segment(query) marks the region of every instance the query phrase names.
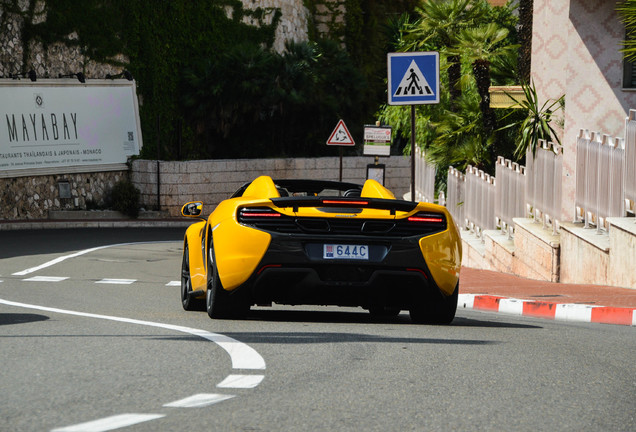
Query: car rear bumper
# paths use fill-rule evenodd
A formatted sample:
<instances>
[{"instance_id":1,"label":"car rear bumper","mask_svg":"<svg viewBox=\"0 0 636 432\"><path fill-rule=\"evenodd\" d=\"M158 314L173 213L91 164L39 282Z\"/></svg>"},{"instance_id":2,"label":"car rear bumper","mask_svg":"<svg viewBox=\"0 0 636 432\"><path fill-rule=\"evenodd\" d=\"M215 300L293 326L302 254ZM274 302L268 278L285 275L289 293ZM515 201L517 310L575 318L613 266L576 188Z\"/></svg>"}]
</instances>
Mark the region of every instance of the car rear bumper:
<instances>
[{"instance_id":1,"label":"car rear bumper","mask_svg":"<svg viewBox=\"0 0 636 432\"><path fill-rule=\"evenodd\" d=\"M444 296L435 284L420 250L418 237L373 239L357 237L330 238L327 243L358 245L363 244L369 246L369 258L365 260L345 260L325 259L322 252L325 239L310 236L300 239L296 236L273 234L270 245L253 275L238 290L244 295L249 295L251 304L277 303L286 304L336 305L342 306L383 307L407 309L414 304L420 304L424 301L438 302Z\"/></svg>"}]
</instances>

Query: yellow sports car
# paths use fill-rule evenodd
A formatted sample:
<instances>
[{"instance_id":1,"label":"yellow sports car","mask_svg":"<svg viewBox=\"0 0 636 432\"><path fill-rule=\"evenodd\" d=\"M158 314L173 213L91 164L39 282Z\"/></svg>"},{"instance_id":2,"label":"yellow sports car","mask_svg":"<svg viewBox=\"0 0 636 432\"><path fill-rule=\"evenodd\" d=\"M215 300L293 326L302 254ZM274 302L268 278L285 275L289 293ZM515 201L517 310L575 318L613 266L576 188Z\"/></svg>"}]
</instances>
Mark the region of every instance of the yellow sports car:
<instances>
[{"instance_id":1,"label":"yellow sports car","mask_svg":"<svg viewBox=\"0 0 636 432\"><path fill-rule=\"evenodd\" d=\"M184 240L181 283L181 301L185 310L205 309L211 318L243 317L252 305L288 304L331 305L363 307L376 315L396 315L402 310L409 310L412 321L419 323L451 323L456 312L461 255L461 242L458 230L447 210L439 205L399 200L376 180L367 180L364 185L320 180L273 180L267 176L261 176L240 188L232 197L221 202L207 219L202 217L202 202L189 202L182 207L183 216L201 219L187 228Z\"/></svg>"}]
</instances>

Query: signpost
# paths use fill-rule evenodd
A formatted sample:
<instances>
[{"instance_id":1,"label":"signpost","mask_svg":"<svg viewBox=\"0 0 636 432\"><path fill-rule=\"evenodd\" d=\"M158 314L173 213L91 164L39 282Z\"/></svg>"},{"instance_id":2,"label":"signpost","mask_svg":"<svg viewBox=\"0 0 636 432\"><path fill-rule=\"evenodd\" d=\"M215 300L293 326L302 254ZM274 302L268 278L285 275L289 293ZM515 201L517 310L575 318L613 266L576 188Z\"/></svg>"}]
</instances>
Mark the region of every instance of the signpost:
<instances>
[{"instance_id":1,"label":"signpost","mask_svg":"<svg viewBox=\"0 0 636 432\"><path fill-rule=\"evenodd\" d=\"M326 143L328 145L332 145L339 146L340 167L339 172L339 181L342 181L343 159L343 147L348 147L355 146L355 143L352 137L343 120L341 119L337 124Z\"/></svg>"},{"instance_id":2,"label":"signpost","mask_svg":"<svg viewBox=\"0 0 636 432\"><path fill-rule=\"evenodd\" d=\"M391 136L392 128L388 126L364 125L364 149L363 151L364 155L379 156L390 156Z\"/></svg>"},{"instance_id":3,"label":"signpost","mask_svg":"<svg viewBox=\"0 0 636 432\"><path fill-rule=\"evenodd\" d=\"M373 179L379 182L380 184L385 185L385 170L386 166L383 164L379 164L379 156L385 156L390 157L391 141L391 136L392 128L389 126L380 126L380 122L377 122L376 125L364 125L364 147L363 154L368 155L375 156L375 163L367 165L367 179Z\"/></svg>"},{"instance_id":4,"label":"signpost","mask_svg":"<svg viewBox=\"0 0 636 432\"><path fill-rule=\"evenodd\" d=\"M388 53L387 58L388 84L388 105L411 105L411 199L415 202L415 105L422 104L438 104L440 99L439 84L439 52L410 52L406 53Z\"/></svg>"}]
</instances>

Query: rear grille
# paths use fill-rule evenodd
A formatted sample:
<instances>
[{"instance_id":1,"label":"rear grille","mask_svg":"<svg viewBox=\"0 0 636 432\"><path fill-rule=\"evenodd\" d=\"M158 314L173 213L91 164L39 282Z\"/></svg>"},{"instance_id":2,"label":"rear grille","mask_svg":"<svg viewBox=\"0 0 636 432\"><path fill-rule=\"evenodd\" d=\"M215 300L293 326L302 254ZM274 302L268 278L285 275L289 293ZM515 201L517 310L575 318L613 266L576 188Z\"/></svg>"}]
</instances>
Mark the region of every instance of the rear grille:
<instances>
[{"instance_id":1,"label":"rear grille","mask_svg":"<svg viewBox=\"0 0 636 432\"><path fill-rule=\"evenodd\" d=\"M306 218L286 216L269 208L241 208L238 214L239 223L269 232L288 234L300 234L332 236L352 236L361 235L379 237L404 237L430 235L445 230L447 225L444 214L420 212L408 219L390 220L383 220L348 218Z\"/></svg>"}]
</instances>

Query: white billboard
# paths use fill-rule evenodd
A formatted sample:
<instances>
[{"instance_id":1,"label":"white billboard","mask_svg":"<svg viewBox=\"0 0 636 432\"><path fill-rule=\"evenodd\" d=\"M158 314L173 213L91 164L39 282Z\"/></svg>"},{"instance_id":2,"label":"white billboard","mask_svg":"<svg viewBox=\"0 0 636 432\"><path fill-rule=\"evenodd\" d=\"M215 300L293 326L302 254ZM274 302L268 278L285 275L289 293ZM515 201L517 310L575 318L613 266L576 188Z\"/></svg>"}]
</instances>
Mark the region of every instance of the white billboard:
<instances>
[{"instance_id":1,"label":"white billboard","mask_svg":"<svg viewBox=\"0 0 636 432\"><path fill-rule=\"evenodd\" d=\"M45 79L34 82L22 80L11 80L1 79L0 84L0 177L9 177L77 172L103 171L125 169L128 157L139 154L142 142L135 82L124 80L90 80L85 83L64 79Z\"/></svg>"}]
</instances>

